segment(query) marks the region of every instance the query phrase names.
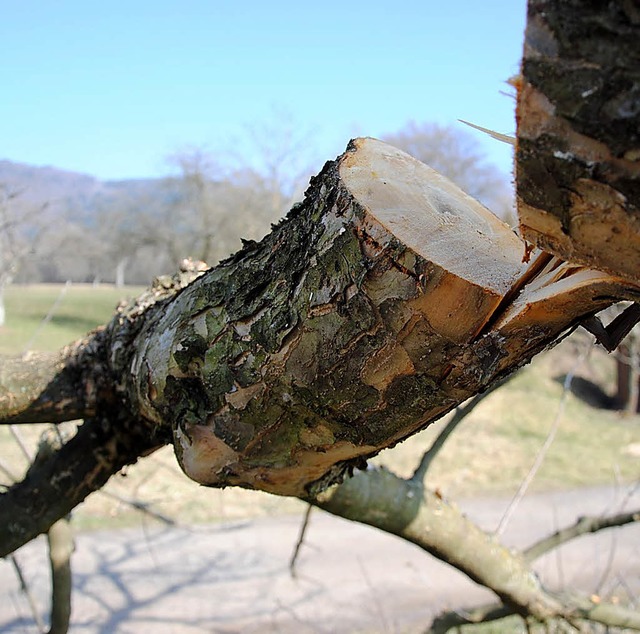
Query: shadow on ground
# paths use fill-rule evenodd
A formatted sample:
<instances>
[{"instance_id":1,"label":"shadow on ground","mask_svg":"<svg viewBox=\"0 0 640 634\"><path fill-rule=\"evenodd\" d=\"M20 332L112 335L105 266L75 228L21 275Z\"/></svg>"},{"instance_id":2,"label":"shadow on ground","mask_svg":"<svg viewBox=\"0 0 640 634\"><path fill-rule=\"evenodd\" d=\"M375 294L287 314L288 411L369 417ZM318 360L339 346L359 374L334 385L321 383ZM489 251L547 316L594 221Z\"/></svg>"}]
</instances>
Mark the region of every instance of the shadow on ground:
<instances>
[{"instance_id":1,"label":"shadow on ground","mask_svg":"<svg viewBox=\"0 0 640 634\"><path fill-rule=\"evenodd\" d=\"M490 600L492 595L414 546L377 530L314 511L294 579L289 572L289 562L299 529L301 517L284 517L210 527L188 528L165 528L143 524L134 529L79 534L74 562L73 634L131 634L149 630L157 634L244 634L277 632L288 634L379 632L423 632L433 617L442 610L470 606ZM637 591L640 585L640 550L637 525L581 539L540 561L537 570L545 583L558 587L573 587L601 594ZM583 514L598 514L640 506L639 493L603 488L529 496L521 503L508 528L504 541L511 546L525 546ZM0 632L17 633L36 631L8 561L0 575ZM39 539L16 553L41 608L46 607L48 587L44 541ZM495 530L509 499L471 499L460 506L487 531Z\"/></svg>"}]
</instances>

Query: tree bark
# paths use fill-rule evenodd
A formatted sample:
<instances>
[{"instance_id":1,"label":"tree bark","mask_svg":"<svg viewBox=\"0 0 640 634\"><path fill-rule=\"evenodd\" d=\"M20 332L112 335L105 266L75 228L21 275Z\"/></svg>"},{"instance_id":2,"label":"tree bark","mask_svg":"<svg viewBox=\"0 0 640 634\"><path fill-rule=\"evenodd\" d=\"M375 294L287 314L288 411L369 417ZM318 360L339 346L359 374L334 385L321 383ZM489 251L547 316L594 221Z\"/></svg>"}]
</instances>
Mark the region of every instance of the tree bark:
<instances>
[{"instance_id":1,"label":"tree bark","mask_svg":"<svg viewBox=\"0 0 640 634\"><path fill-rule=\"evenodd\" d=\"M51 456L35 460L24 480L0 496L0 557L48 529L123 466L171 441L185 474L208 486L236 485L300 497L341 516L368 523L405 538L492 588L507 607L485 611L478 618L490 619L514 610L541 620L586 618L614 625L640 628L638 615L621 607L549 594L528 567L529 559L571 534L639 520L637 512L577 527L531 548L524 557L515 555L461 517L455 508L417 481L429 465L425 459L411 482L371 468L337 487L330 486L368 457L414 433L473 395L484 391L598 311L619 299L640 300L640 131L639 10L628 0L607 3L531 0L518 107L517 175L520 217L524 236L548 252L534 252L489 212L436 173L401 152L372 139L357 139L311 183L306 199L260 243L248 242L242 251L208 272L189 267L177 278L160 280L133 304L120 307L112 323L54 357L32 356L6 362L0 377L0 423L86 419L75 436Z\"/></svg>"},{"instance_id":2,"label":"tree bark","mask_svg":"<svg viewBox=\"0 0 640 634\"><path fill-rule=\"evenodd\" d=\"M8 552L47 528L125 464L157 446L172 441L181 467L190 478L209 486L235 485L310 499L377 452L406 438L478 392L505 377L590 315L619 298L639 299L640 288L630 281L562 262L543 253L524 263L525 245L505 224L439 174L400 151L373 139L358 139L312 181L305 200L259 244L250 242L236 255L204 273L195 265L173 280L161 280L132 305L121 307L112 322L70 350L65 362L45 364L44 375L31 368L22 384L24 396L17 407L8 397L0 406L3 421L90 416L78 433L53 459L33 467L25 481L0 498L1 551ZM63 410L56 394L66 394ZM10 521L18 508L21 522Z\"/></svg>"},{"instance_id":3,"label":"tree bark","mask_svg":"<svg viewBox=\"0 0 640 634\"><path fill-rule=\"evenodd\" d=\"M606 3L580 0L529 0L521 83L518 91L516 173L519 218L523 237L539 247L564 259L611 272L636 281L640 280L640 9L635 2L620 0Z\"/></svg>"},{"instance_id":4,"label":"tree bark","mask_svg":"<svg viewBox=\"0 0 640 634\"><path fill-rule=\"evenodd\" d=\"M57 354L37 353L28 353L19 358L3 359L0 369L0 405L3 421L7 423L22 423L59 422L81 418L95 414L97 394L96 380L100 374L94 364L97 359L93 354L87 355L85 346L89 344L88 340L66 349ZM87 361L90 356L91 371L84 382L83 367Z\"/></svg>"}]
</instances>

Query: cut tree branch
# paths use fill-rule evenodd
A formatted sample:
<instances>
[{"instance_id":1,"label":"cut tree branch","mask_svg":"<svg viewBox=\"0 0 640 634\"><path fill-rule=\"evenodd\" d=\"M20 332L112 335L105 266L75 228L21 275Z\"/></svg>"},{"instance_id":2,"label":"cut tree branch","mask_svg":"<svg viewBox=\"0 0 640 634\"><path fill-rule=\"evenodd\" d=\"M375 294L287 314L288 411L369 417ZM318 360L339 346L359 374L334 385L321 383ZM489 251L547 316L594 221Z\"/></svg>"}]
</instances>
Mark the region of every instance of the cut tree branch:
<instances>
[{"instance_id":1,"label":"cut tree branch","mask_svg":"<svg viewBox=\"0 0 640 634\"><path fill-rule=\"evenodd\" d=\"M83 375L81 359L92 344L88 341L84 341L57 354L27 353L23 357L3 359L0 369L0 417L2 424L51 422L55 423L82 418L95 414L96 398L96 386L89 376Z\"/></svg>"},{"instance_id":2,"label":"cut tree branch","mask_svg":"<svg viewBox=\"0 0 640 634\"><path fill-rule=\"evenodd\" d=\"M24 479L0 497L0 557L49 528L122 467L164 443L172 441L180 466L189 477L207 486L239 486L300 497L335 514L372 525L407 539L493 590L507 608L542 621L587 618L612 625L640 628L640 616L621 607L553 595L542 586L524 558L510 552L419 481L428 467L429 455L412 482L375 468L335 486L370 456L410 436L473 396L485 392L584 321L618 300L640 301L640 12L633 2L584 3L577 0L530 0L521 84L518 90L517 177L519 214L524 237L546 251L536 252L478 203L441 176L400 151L372 139L356 139L313 180L304 200L260 243L246 242L242 251L207 272L188 267L179 278L161 280L133 304L121 308L109 325L56 356L35 355L7 361L0 373L0 424L85 418L76 435L51 456L37 458ZM586 325L615 341L639 316L635 308L610 332L591 319ZM528 557L550 546L537 544ZM491 609L484 620L505 613Z\"/></svg>"},{"instance_id":3,"label":"cut tree branch","mask_svg":"<svg viewBox=\"0 0 640 634\"><path fill-rule=\"evenodd\" d=\"M517 368L584 318L620 298L639 297L637 285L542 255L524 264L525 245L506 225L440 175L400 151L373 139L358 139L314 180L304 200L262 243L248 243L243 251L206 273L150 317L131 346L130 381L126 388L134 409L159 426L170 428L179 462L187 475L208 486L238 485L286 495L308 495L340 479L353 464L409 436Z\"/></svg>"},{"instance_id":4,"label":"cut tree branch","mask_svg":"<svg viewBox=\"0 0 640 634\"><path fill-rule=\"evenodd\" d=\"M133 303L119 308L112 322L58 357L16 361L13 372L0 377L5 386L4 413L0 407L0 423L91 416L71 445L76 452L97 451L101 484L134 456L128 449L122 455L125 462L113 459L107 433L96 431L103 420L116 442L144 449L172 441L180 466L189 477L207 486L241 486L284 495L311 497L342 478L365 459L415 433L471 397L488 389L557 341L584 319L619 299L640 300L639 284L561 261L545 253L524 262L526 246L504 223L442 176L406 154L374 139L357 139L313 180L304 200L261 243L246 243L243 250L209 271L190 265L176 278L163 278ZM40 531L62 516L92 488L79 484L67 508L46 485L34 496L42 506L50 493L51 512L35 524L26 509L41 508L18 500L17 507L25 509L24 522ZM90 468L91 455L66 455L81 483ZM13 488L0 503L1 518L17 495ZM16 487L26 497L39 479L32 477ZM63 458L47 472L49 479L65 471ZM26 388L15 404L9 395ZM105 462L98 454L105 451L111 457Z\"/></svg>"}]
</instances>

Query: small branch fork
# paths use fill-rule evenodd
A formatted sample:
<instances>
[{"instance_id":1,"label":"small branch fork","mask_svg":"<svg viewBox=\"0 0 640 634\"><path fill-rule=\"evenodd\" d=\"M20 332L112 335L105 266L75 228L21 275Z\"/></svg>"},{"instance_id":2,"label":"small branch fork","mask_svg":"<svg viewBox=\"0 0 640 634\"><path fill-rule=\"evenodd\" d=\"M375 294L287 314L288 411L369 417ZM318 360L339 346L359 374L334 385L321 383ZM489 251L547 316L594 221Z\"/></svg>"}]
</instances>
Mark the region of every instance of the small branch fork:
<instances>
[{"instance_id":1,"label":"small branch fork","mask_svg":"<svg viewBox=\"0 0 640 634\"><path fill-rule=\"evenodd\" d=\"M493 621L515 614L540 622L563 621L573 630L580 621L588 620L610 626L640 630L640 613L618 605L583 597L565 597L546 591L529 565L540 556L579 536L640 521L640 510L603 517L582 518L573 525L544 538L520 553L507 549L497 541L497 536L485 532L469 520L454 506L426 486L426 474L433 459L453 430L489 393L477 396L458 408L445 428L424 455L412 478L405 480L383 469L369 469L365 472L356 472L351 479L311 500L312 504L333 514L377 527L412 542L437 558L451 565L478 583L493 591L500 598L498 603L467 610L446 613L433 620L430 632L444 632L462 625Z\"/></svg>"},{"instance_id":2,"label":"small branch fork","mask_svg":"<svg viewBox=\"0 0 640 634\"><path fill-rule=\"evenodd\" d=\"M417 545L437 558L453 566L473 580L496 593L501 602L473 610L448 613L437 618L432 625L433 632L442 632L459 625L497 620L512 614L527 616L541 623L557 619L572 623L582 620L589 620L607 625L640 630L640 614L619 605L595 601L586 597L567 597L554 594L545 589L529 566L537 557L582 534L620 526L640 520L640 512L636 511L602 518L588 518L541 541L520 554L504 547L491 535L484 532L438 494L411 481L400 478L383 469L375 469L356 473L353 478L320 496L313 503L324 510L349 519L371 525L399 536Z\"/></svg>"},{"instance_id":3,"label":"small branch fork","mask_svg":"<svg viewBox=\"0 0 640 634\"><path fill-rule=\"evenodd\" d=\"M164 303L202 274L202 269L189 265L174 277L161 279L130 304L120 306L110 323L54 355L26 353L20 358L4 359L0 367L0 425L23 423L55 423L83 419L76 435L50 455L35 460L22 481L12 486L0 496L0 557L5 556L43 532L63 518L89 494L99 489L124 466L135 462L168 442L168 433L132 412L125 392L117 382L128 372L128 350L132 348L132 342L145 322L143 318L149 311L162 309ZM7 471L0 463L0 471Z\"/></svg>"}]
</instances>

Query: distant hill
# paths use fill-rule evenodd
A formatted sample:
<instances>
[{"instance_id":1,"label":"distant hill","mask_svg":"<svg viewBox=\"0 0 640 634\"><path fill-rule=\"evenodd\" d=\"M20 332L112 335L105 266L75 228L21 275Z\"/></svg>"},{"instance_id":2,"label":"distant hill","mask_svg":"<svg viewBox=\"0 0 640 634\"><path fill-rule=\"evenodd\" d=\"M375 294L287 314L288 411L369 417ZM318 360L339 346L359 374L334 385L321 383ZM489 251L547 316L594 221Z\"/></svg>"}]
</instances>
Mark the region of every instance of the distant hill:
<instances>
[{"instance_id":1,"label":"distant hill","mask_svg":"<svg viewBox=\"0 0 640 634\"><path fill-rule=\"evenodd\" d=\"M282 211L264 203L275 198L265 193L258 179L206 181L206 195L192 196L188 180L176 178L101 180L90 175L57 169L0 160L0 189L17 195L6 208L13 221L7 225L17 227L11 235L0 233L0 257L3 252L1 239L20 246L21 259L16 280L23 282L110 281L125 274L127 283L149 283L155 274L173 271L183 257L193 257L214 263L241 247L240 236L258 240L281 215Z\"/></svg>"},{"instance_id":2,"label":"distant hill","mask_svg":"<svg viewBox=\"0 0 640 634\"><path fill-rule=\"evenodd\" d=\"M12 189L21 191L22 195L35 202L51 201L67 197L71 193L77 193L83 195L92 194L99 190L102 184L98 179L86 174L62 170L49 166L36 166L4 160L0 160L0 183Z\"/></svg>"},{"instance_id":3,"label":"distant hill","mask_svg":"<svg viewBox=\"0 0 640 634\"><path fill-rule=\"evenodd\" d=\"M4 160L0 160L0 186L11 192L19 194L21 204L32 206L48 205L50 212L63 214L68 219L91 224L91 217L98 206L110 206L117 202L127 202L129 208L143 204L148 212L162 205L171 194L164 179L100 180L90 175L64 170L49 166L36 166Z\"/></svg>"}]
</instances>

